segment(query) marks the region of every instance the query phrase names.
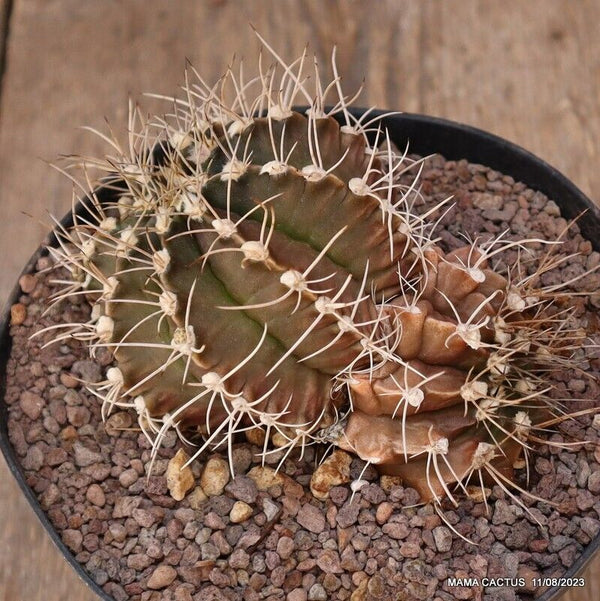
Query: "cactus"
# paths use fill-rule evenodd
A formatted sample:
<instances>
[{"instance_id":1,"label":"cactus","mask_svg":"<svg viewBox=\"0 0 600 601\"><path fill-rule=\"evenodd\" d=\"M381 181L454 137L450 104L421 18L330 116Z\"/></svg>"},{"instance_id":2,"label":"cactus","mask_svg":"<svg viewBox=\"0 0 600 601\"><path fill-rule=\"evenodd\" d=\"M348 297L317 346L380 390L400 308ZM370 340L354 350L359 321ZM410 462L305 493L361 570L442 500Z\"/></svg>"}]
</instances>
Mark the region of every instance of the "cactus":
<instances>
[{"instance_id":1,"label":"cactus","mask_svg":"<svg viewBox=\"0 0 600 601\"><path fill-rule=\"evenodd\" d=\"M130 142L125 149L112 139L113 155L92 164L107 174L83 201L84 208L52 253L73 276L59 299L84 293L94 306L89 323L69 325L66 334L87 341L93 354L101 346L113 351L115 363L94 390L103 400L104 416L116 406L134 408L155 452L170 429L198 447L195 457L208 448L225 445L229 455L239 432L263 445L263 458L274 446L288 453L313 442L329 442L355 454L418 490L424 500L454 499L457 490L494 481L507 491L514 485L514 466L527 461L531 447L561 415L548 378L553 370L573 365L572 352L583 343L582 334L569 326L570 310L562 305L563 291L540 284L540 276L557 265L552 246L532 269L525 241L502 236L485 243L477 241L445 254L433 239L434 211L420 217L410 210L419 189L401 182L400 176L421 166L395 150L381 118L353 117L334 68L334 81L309 93L304 56L288 66L273 53L279 63L249 83L229 72L219 85L187 84L185 99L174 102L174 115L138 125L139 111L132 111ZM521 259L503 274L493 268L494 256L513 248ZM229 104L223 99L231 82L236 98ZM304 113L292 109L297 101L310 105ZM332 109L325 108L329 95L336 95Z\"/></svg>"}]
</instances>

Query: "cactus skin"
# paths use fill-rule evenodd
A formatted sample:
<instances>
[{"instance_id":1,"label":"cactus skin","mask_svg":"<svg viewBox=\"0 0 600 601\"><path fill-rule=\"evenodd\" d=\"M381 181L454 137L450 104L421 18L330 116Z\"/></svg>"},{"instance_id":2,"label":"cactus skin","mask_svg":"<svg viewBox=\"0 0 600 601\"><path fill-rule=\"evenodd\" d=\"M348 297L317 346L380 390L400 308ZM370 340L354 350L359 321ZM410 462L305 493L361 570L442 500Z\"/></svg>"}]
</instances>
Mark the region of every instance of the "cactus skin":
<instances>
[{"instance_id":1,"label":"cactus skin","mask_svg":"<svg viewBox=\"0 0 600 601\"><path fill-rule=\"evenodd\" d=\"M416 189L399 184L398 175L415 164L396 154L381 126L374 142L368 135L375 125L351 118L340 91L336 110L326 113L319 85L306 115L291 110L297 92L307 93L302 81L303 59L296 73L287 65L279 79L275 69L261 75L256 100L248 109L245 94L228 107L212 90L197 87L194 102L178 108L177 129L165 121L143 126L130 147L98 165L109 174L103 185L114 188L113 202L101 204L93 194L86 200L89 218L77 220L53 254L74 274L68 294L85 292L94 305L93 318L74 335L89 342L92 352L101 345L112 349L116 362L96 391L104 400L105 415L115 406L133 406L156 451L166 430L174 427L183 438L203 442L198 452L224 441L231 453L235 433L262 430L265 455L270 442L291 449L316 441L329 441L376 465L381 473L398 475L426 499L454 498L451 488L492 480L509 487L517 464L555 413L547 373L569 365L573 350L583 337L565 325L569 312L559 313L560 292L538 286L539 276L554 265L544 258L532 277L519 264L509 273L499 274L489 266L497 251L525 247L527 242L498 240L444 254L433 241L428 223L409 211Z\"/></svg>"}]
</instances>

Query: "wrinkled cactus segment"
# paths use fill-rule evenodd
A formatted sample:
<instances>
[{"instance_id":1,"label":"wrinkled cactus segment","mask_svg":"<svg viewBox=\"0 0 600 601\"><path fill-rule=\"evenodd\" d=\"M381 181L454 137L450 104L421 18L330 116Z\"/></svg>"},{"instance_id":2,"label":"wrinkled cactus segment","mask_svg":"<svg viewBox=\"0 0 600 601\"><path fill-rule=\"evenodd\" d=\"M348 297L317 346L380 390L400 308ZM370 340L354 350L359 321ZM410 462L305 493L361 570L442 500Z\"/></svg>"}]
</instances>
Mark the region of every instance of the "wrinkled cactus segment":
<instances>
[{"instance_id":1,"label":"wrinkled cactus segment","mask_svg":"<svg viewBox=\"0 0 600 601\"><path fill-rule=\"evenodd\" d=\"M129 146L124 150L115 140L112 155L92 165L106 171L102 184L83 201L86 209L52 252L73 273L67 294L85 294L93 305L92 318L73 335L87 341L93 354L101 346L113 352L115 362L95 391L102 398L105 417L116 407L133 407L155 450L171 428L201 451L224 444L230 452L239 433L264 441L264 456L275 446L291 451L313 442L330 442L375 465L381 473L398 476L427 500L453 499L459 489L494 481L507 490L513 480L515 467L526 464L532 446L560 413L548 375L569 365L583 335L570 326L570 312L560 306L561 292L539 285L541 274L554 265L551 248L533 271L520 264L502 273L493 268L495 255L510 248L526 257L528 241L502 236L445 253L435 243L430 221L411 212L419 185L405 185L400 176L420 165L395 151L381 118L352 117L337 80L310 93L301 60L281 69L273 68L250 83L235 80L236 99L230 104L222 100L223 89L190 84L184 101L175 102L175 115L139 126L133 111ZM308 101L309 110L301 113L291 109L297 100ZM324 90L339 94L328 112Z\"/></svg>"}]
</instances>

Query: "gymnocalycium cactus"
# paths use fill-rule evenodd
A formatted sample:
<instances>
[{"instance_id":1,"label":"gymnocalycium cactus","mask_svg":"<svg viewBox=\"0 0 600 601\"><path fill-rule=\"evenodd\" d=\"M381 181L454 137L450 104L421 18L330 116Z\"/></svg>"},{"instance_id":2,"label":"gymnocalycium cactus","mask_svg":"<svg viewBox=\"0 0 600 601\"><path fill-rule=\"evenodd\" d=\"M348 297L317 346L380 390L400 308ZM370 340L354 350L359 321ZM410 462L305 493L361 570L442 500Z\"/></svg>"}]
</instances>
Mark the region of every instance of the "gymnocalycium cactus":
<instances>
[{"instance_id":1,"label":"gymnocalycium cactus","mask_svg":"<svg viewBox=\"0 0 600 601\"><path fill-rule=\"evenodd\" d=\"M229 73L214 89L201 82L187 85L185 100L176 100L174 115L138 126L139 112L133 111L128 149L111 140L113 155L92 164L107 172L100 185L83 200L84 208L53 253L73 277L63 295L84 294L94 303L90 322L68 326L68 333L88 342L92 352L102 346L112 350L116 362L95 390L104 400L104 415L117 405L136 408L140 426L156 447L170 428L203 449L225 443L230 453L238 432L264 441L263 454L273 446L290 450L315 441L333 443L375 465L382 473L400 476L426 499L453 498L453 490L491 480L510 488L515 468L544 429L558 418L547 374L571 364L572 350L581 344L582 334L569 326L569 310L556 305L562 293L539 284L541 274L557 265L550 251L531 274L520 262L507 274L492 269L494 255L511 247L525 255L528 241L500 238L445 254L436 245L428 215L418 217L410 210L418 188L401 184L400 175L420 165L395 152L381 118L353 117L337 77L326 87L316 80L311 94L305 71L306 55L288 66L273 53L279 62L250 82ZM234 101L225 102L227 84L233 85ZM302 113L291 108L298 102L310 106ZM332 108L324 108L329 95L336 95Z\"/></svg>"}]
</instances>

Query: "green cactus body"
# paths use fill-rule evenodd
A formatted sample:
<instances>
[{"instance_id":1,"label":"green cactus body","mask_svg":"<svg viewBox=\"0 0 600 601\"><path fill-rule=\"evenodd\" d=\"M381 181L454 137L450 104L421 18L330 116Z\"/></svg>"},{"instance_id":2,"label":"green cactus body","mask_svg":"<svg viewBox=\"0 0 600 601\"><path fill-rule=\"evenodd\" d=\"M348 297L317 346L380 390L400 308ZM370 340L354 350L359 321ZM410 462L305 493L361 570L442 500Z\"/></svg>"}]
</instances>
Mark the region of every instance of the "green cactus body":
<instances>
[{"instance_id":1,"label":"green cactus body","mask_svg":"<svg viewBox=\"0 0 600 601\"><path fill-rule=\"evenodd\" d=\"M427 223L409 211L414 189L401 186L397 176L412 164L396 154L380 127L377 139L386 140L381 148L369 138L369 127L350 117L340 96L341 123L322 111L319 93L307 115L295 112L271 90L287 89L301 80L287 71L275 88L272 74L264 76L255 107L262 116L224 105L209 93L199 106L187 106L180 131L167 126L153 158L149 147L108 161L105 168L120 187L109 204L89 200L95 220L78 221L57 255L87 291L95 306L93 321L84 325L92 350L101 344L113 350L116 363L99 389L106 399L106 413L116 404L136 407L142 428L157 441L172 426L188 439L205 441L201 448L227 441L230 449L235 434L259 428L265 433L265 453L270 440L290 448L325 439L375 464L381 472L400 476L426 499L452 496L449 486L480 476L508 482L534 428L541 428L552 405L542 375L568 354L577 336L549 317L553 299L529 277L509 278L488 266L497 249L523 246L523 241L466 247L445 255L429 238Z\"/></svg>"}]
</instances>

